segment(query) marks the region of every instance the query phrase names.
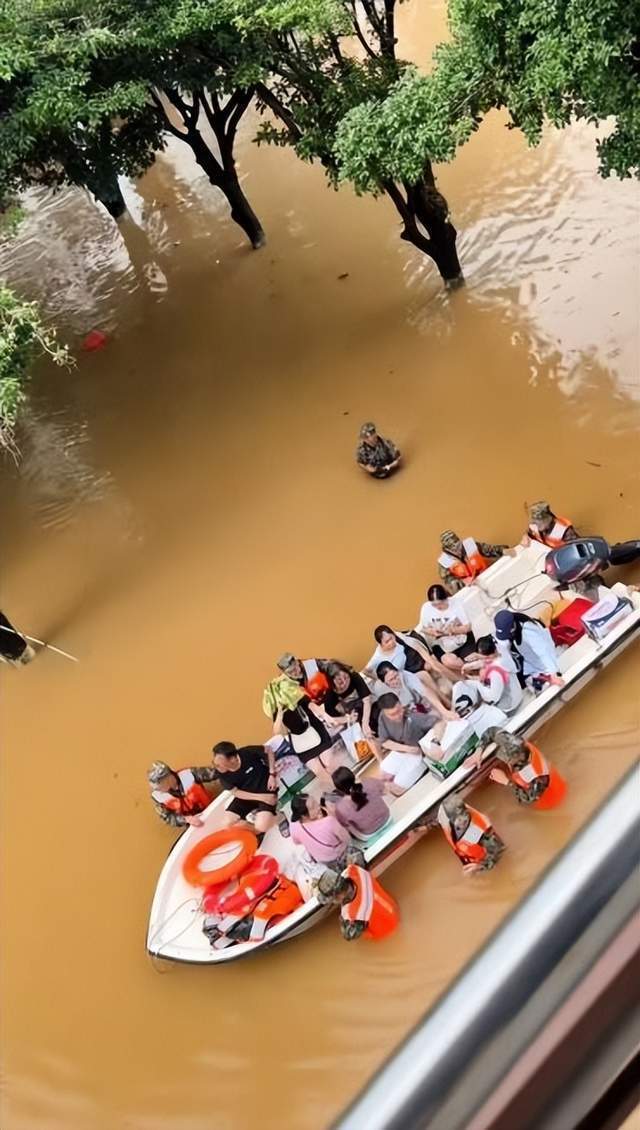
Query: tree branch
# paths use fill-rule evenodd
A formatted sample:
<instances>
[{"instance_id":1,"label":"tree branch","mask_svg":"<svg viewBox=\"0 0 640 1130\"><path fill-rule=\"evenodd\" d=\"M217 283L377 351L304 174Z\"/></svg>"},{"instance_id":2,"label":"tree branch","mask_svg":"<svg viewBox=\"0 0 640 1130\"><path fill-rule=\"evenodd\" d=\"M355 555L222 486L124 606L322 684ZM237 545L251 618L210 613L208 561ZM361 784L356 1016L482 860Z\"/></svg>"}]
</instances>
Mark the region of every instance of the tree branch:
<instances>
[{"instance_id":1,"label":"tree branch","mask_svg":"<svg viewBox=\"0 0 640 1130\"><path fill-rule=\"evenodd\" d=\"M258 82L255 88L256 95L261 102L270 109L283 123L286 126L294 140L300 140L302 136L302 132L296 122L292 114L288 111L284 105L270 89L264 83Z\"/></svg>"},{"instance_id":2,"label":"tree branch","mask_svg":"<svg viewBox=\"0 0 640 1130\"><path fill-rule=\"evenodd\" d=\"M367 54L372 58L377 58L376 53L367 40L363 32L358 19L357 10L355 0L350 0L350 5L352 12L352 23L355 34Z\"/></svg>"},{"instance_id":3,"label":"tree branch","mask_svg":"<svg viewBox=\"0 0 640 1130\"><path fill-rule=\"evenodd\" d=\"M188 141L188 133L184 133L174 126L169 117L165 106L154 89L151 87L149 92L152 100L164 118L165 123L165 127L168 131L181 140Z\"/></svg>"}]
</instances>

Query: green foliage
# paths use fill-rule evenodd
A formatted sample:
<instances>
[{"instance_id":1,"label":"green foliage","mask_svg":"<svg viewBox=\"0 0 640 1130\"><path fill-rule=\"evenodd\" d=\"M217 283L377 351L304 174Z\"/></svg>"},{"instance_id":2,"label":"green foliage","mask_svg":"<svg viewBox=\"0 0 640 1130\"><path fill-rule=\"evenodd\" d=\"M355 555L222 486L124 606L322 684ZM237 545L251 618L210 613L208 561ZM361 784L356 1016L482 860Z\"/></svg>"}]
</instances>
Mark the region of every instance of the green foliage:
<instances>
[{"instance_id":1,"label":"green foliage","mask_svg":"<svg viewBox=\"0 0 640 1130\"><path fill-rule=\"evenodd\" d=\"M353 180L360 191L374 191L381 178L413 179L421 160L450 161L490 108L507 108L513 125L521 129L531 145L539 142L545 121L560 129L580 117L597 124L611 122L612 132L598 144L601 175L636 176L640 169L640 25L637 0L448 0L451 42L436 48L433 71L427 76L412 71L400 77L382 103L375 101L356 107L347 115L337 131L336 148L341 177Z\"/></svg>"},{"instance_id":2,"label":"green foliage","mask_svg":"<svg viewBox=\"0 0 640 1130\"><path fill-rule=\"evenodd\" d=\"M12 447L12 432L21 407L26 400L25 385L30 375L31 368L36 358L46 353L57 365L70 365L70 359L67 349L58 345L54 332L44 326L40 318L36 304L22 301L8 288L0 283L0 446Z\"/></svg>"}]
</instances>

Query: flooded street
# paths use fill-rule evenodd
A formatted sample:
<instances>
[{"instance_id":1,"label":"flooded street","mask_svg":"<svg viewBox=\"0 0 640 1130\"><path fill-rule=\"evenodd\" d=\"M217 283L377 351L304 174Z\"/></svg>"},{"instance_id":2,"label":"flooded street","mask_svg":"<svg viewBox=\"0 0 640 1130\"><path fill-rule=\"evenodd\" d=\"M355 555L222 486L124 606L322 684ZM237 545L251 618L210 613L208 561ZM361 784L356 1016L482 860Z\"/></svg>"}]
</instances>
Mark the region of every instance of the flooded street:
<instances>
[{"instance_id":1,"label":"flooded street","mask_svg":"<svg viewBox=\"0 0 640 1130\"><path fill-rule=\"evenodd\" d=\"M77 191L31 201L15 247L2 249L1 272L44 307L79 357L74 372L39 370L21 440L23 464L3 466L3 606L18 626L79 656L77 666L49 653L25 671L3 670L2 883L2 1125L11 1130L260 1130L324 1128L578 828L638 753L638 647L631 648L545 728L539 743L566 774L571 788L565 806L549 814L522 811L495 787L476 794L511 848L495 874L466 880L444 842L429 836L387 874L386 884L402 905L403 926L384 946L344 945L334 920L254 961L208 970L151 962L144 949L146 923L156 878L175 835L153 815L144 770L158 756L177 765L205 764L213 741L257 742L269 736L260 694L283 650L364 663L376 624L412 625L435 572L439 531L450 526L488 541L518 541L525 527L524 502L545 497L582 530L621 539L640 535L638 326L640 229L636 185L598 179L591 128L551 135L533 152L493 114L454 164L438 174L458 226L467 288L445 295L430 263L398 239L396 217L387 203L327 190L321 172L280 151L240 147L246 187L268 233L266 249L251 253L214 192L176 141L139 185L125 188L130 214L119 227ZM382 484L357 473L353 460L358 426L372 418L407 454L403 473ZM95 326L111 337L103 353L81 354L79 342ZM423 31L407 14L404 32L419 41Z\"/></svg>"}]
</instances>

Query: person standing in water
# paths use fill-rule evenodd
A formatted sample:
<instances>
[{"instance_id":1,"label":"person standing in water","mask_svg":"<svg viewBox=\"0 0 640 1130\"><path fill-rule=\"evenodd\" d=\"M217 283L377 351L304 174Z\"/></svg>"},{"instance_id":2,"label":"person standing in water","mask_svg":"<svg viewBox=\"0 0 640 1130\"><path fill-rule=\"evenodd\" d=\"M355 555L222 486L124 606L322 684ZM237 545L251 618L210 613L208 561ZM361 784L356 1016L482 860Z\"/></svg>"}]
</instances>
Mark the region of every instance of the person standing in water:
<instances>
[{"instance_id":1,"label":"person standing in water","mask_svg":"<svg viewBox=\"0 0 640 1130\"><path fill-rule=\"evenodd\" d=\"M361 468L373 477L380 479L389 477L399 466L401 462L401 453L392 441L379 435L376 426L373 422L367 422L360 428L360 441L356 453L356 461Z\"/></svg>"},{"instance_id":2,"label":"person standing in water","mask_svg":"<svg viewBox=\"0 0 640 1130\"><path fill-rule=\"evenodd\" d=\"M26 639L14 626L4 614L0 611L0 659L16 665L27 665L35 656L36 652Z\"/></svg>"},{"instance_id":3,"label":"person standing in water","mask_svg":"<svg viewBox=\"0 0 640 1130\"><path fill-rule=\"evenodd\" d=\"M440 536L442 553L438 559L438 567L441 580L449 594L454 594L473 582L476 576L485 570L496 560L504 555L515 555L515 549L509 549L508 545L479 542L472 537L461 538L454 530L446 530Z\"/></svg>"}]
</instances>

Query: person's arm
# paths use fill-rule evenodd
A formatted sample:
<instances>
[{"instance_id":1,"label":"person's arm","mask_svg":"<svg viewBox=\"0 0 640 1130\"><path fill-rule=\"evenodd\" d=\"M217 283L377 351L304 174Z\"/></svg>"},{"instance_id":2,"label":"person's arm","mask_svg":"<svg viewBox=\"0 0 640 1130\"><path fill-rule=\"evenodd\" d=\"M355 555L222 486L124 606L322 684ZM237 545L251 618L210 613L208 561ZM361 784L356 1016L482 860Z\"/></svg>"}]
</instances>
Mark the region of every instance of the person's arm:
<instances>
[{"instance_id":1,"label":"person's arm","mask_svg":"<svg viewBox=\"0 0 640 1130\"><path fill-rule=\"evenodd\" d=\"M204 767L195 767L191 770L193 774L195 781L200 784L206 784L214 782L217 777L217 770L212 766L206 766Z\"/></svg>"},{"instance_id":2,"label":"person's arm","mask_svg":"<svg viewBox=\"0 0 640 1130\"><path fill-rule=\"evenodd\" d=\"M382 742L383 748L389 751L394 751L416 755L421 755L421 751L419 747L414 745L408 745L392 739L388 739Z\"/></svg>"},{"instance_id":3,"label":"person's arm","mask_svg":"<svg viewBox=\"0 0 640 1130\"><path fill-rule=\"evenodd\" d=\"M273 735L286 737L288 733L288 730L283 720L283 716L284 710L282 706L278 706L276 714L273 723Z\"/></svg>"},{"instance_id":4,"label":"person's arm","mask_svg":"<svg viewBox=\"0 0 640 1130\"><path fill-rule=\"evenodd\" d=\"M187 818L183 815L167 808L163 805L153 800L154 807L161 820L171 826L176 827L185 827L188 823Z\"/></svg>"},{"instance_id":5,"label":"person's arm","mask_svg":"<svg viewBox=\"0 0 640 1130\"><path fill-rule=\"evenodd\" d=\"M456 578L454 576L445 566L439 564L438 568L441 581L448 593L452 595L464 589L465 587L464 581Z\"/></svg>"},{"instance_id":6,"label":"person's arm","mask_svg":"<svg viewBox=\"0 0 640 1130\"><path fill-rule=\"evenodd\" d=\"M508 544L499 544L478 542L478 548L480 552L484 557L497 559L510 552Z\"/></svg>"},{"instance_id":7,"label":"person's arm","mask_svg":"<svg viewBox=\"0 0 640 1130\"><path fill-rule=\"evenodd\" d=\"M362 729L365 737L371 737L373 736L370 724L371 709L373 701L373 697L370 693L362 698L363 707L362 716Z\"/></svg>"},{"instance_id":8,"label":"person's arm","mask_svg":"<svg viewBox=\"0 0 640 1130\"><path fill-rule=\"evenodd\" d=\"M267 784L267 788L271 791L276 791L278 787L278 774L275 761L275 754L271 747L267 745L262 748L268 764L269 772L269 776Z\"/></svg>"}]
</instances>

